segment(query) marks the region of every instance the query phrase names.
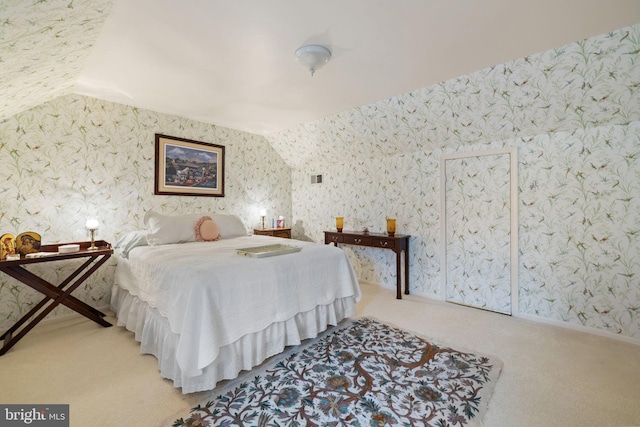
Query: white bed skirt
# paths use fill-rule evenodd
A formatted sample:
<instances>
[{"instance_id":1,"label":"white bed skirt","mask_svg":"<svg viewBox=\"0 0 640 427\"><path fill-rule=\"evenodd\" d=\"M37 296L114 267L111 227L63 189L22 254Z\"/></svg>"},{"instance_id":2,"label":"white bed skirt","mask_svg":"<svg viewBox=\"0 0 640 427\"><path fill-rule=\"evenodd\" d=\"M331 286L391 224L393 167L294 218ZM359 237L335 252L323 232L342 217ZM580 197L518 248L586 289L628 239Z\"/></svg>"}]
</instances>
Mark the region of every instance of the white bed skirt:
<instances>
[{"instance_id":1,"label":"white bed skirt","mask_svg":"<svg viewBox=\"0 0 640 427\"><path fill-rule=\"evenodd\" d=\"M218 357L209 365L203 369L201 375L189 377L184 374L176 360L175 353L179 336L170 330L167 320L158 311L120 287L116 285L112 287L111 309L116 313L118 325L134 332L136 341L141 342L141 353L154 355L157 359L161 376L173 381L175 387L182 388L183 394L214 389L219 381L236 378L242 370L249 370L258 365L271 356L281 353L288 346L300 344L302 340L315 337L331 325L336 325L344 319L355 315L355 305L353 297L338 299L331 304L318 306L313 310L298 314L286 321L274 323L261 331L244 336L234 343L221 347Z\"/></svg>"}]
</instances>

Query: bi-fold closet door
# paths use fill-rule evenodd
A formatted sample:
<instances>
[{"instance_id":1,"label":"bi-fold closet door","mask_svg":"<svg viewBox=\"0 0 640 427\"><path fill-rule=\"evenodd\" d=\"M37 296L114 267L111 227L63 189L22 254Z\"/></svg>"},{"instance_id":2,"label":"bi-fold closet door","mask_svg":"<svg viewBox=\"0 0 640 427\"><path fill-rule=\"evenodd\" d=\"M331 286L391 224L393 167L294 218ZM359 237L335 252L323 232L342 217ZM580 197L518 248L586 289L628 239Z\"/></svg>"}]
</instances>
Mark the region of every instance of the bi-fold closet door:
<instances>
[{"instance_id":1,"label":"bi-fold closet door","mask_svg":"<svg viewBox=\"0 0 640 427\"><path fill-rule=\"evenodd\" d=\"M516 314L518 297L517 176L517 152L515 148L477 152L444 154L441 161L441 258L444 266L441 271L442 293L447 301L507 314Z\"/></svg>"}]
</instances>

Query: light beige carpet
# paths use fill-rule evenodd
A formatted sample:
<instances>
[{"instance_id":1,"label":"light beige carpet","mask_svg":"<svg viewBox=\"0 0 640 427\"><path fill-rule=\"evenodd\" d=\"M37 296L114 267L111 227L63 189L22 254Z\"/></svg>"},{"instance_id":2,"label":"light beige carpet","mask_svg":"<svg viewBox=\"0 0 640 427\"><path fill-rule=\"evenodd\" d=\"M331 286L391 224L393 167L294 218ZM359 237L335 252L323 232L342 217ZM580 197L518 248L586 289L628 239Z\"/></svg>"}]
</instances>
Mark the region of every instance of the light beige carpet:
<instances>
[{"instance_id":1,"label":"light beige carpet","mask_svg":"<svg viewBox=\"0 0 640 427\"><path fill-rule=\"evenodd\" d=\"M503 362L503 368L493 393L485 419L485 426L525 427L554 426L572 427L640 426L640 346L502 315L411 296L396 301L394 291L364 284L362 301L358 305L358 316L371 316L430 338L433 342L459 349L494 355ZM203 399L205 393L184 395L168 381L160 378L155 357L139 354L139 347L131 333L119 327L102 328L78 315L67 319L39 325L0 359L0 403L70 403L71 426L169 426Z\"/></svg>"}]
</instances>

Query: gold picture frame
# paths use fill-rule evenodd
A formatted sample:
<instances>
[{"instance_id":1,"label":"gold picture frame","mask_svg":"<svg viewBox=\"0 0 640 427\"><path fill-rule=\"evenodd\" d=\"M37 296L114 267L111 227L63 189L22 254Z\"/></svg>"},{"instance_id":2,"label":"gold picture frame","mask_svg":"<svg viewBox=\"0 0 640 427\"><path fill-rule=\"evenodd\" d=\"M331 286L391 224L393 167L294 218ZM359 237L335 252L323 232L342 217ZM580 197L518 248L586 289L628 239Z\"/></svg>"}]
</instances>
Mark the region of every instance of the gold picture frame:
<instances>
[{"instance_id":1,"label":"gold picture frame","mask_svg":"<svg viewBox=\"0 0 640 427\"><path fill-rule=\"evenodd\" d=\"M161 195L199 196L224 197L224 158L225 150L224 146L159 134L155 134L155 185L154 194Z\"/></svg>"},{"instance_id":2,"label":"gold picture frame","mask_svg":"<svg viewBox=\"0 0 640 427\"><path fill-rule=\"evenodd\" d=\"M40 251L41 243L41 235L35 232L31 231L27 231L19 234L15 239L16 249L16 253L18 253L22 256L32 253L36 253Z\"/></svg>"},{"instance_id":3,"label":"gold picture frame","mask_svg":"<svg viewBox=\"0 0 640 427\"><path fill-rule=\"evenodd\" d=\"M14 255L16 252L16 239L14 235L10 233L4 233L0 238L0 260L5 260L7 255Z\"/></svg>"}]
</instances>

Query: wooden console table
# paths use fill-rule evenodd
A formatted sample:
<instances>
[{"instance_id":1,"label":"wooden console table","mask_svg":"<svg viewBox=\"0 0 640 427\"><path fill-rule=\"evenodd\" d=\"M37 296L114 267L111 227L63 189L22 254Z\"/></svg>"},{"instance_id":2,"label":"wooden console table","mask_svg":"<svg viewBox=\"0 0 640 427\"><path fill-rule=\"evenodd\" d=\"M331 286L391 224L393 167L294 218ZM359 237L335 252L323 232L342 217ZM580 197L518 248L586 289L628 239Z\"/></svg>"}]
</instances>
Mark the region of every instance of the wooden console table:
<instances>
[{"instance_id":1,"label":"wooden console table","mask_svg":"<svg viewBox=\"0 0 640 427\"><path fill-rule=\"evenodd\" d=\"M345 231L341 232L333 231L324 231L326 245L332 243L336 246L343 244L390 249L396 253L397 294L397 299L402 299L401 284L401 252L404 250L405 294L409 295L409 238L412 236L406 235L396 234L392 236L380 233L368 233L353 231Z\"/></svg>"},{"instance_id":2,"label":"wooden console table","mask_svg":"<svg viewBox=\"0 0 640 427\"><path fill-rule=\"evenodd\" d=\"M56 307L61 304L105 327L113 326L108 322L104 320L105 314L72 296L71 293L77 288L101 266L107 261L113 252L110 244L104 241L96 241L95 244L98 248L94 250L89 250L90 242L77 242L80 246L79 251L68 253L58 253L58 246L67 245L63 243L41 246L40 252L49 252L54 254L31 258L22 257L18 260L0 260L0 270L13 278L46 296L9 329L0 336L0 340L3 340L3 345L0 349L0 356L4 354ZM89 258L57 286L50 283L26 269L26 265L71 259L76 258Z\"/></svg>"},{"instance_id":3,"label":"wooden console table","mask_svg":"<svg viewBox=\"0 0 640 427\"><path fill-rule=\"evenodd\" d=\"M265 229L258 228L254 228L254 235L262 235L278 237L285 238L291 238L291 228L263 228Z\"/></svg>"}]
</instances>

